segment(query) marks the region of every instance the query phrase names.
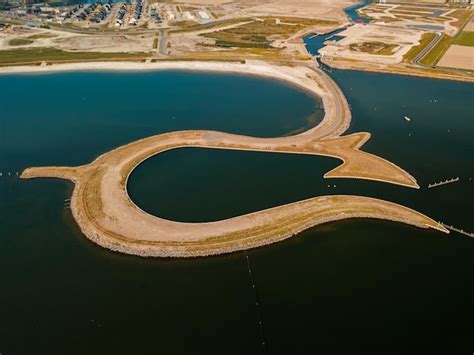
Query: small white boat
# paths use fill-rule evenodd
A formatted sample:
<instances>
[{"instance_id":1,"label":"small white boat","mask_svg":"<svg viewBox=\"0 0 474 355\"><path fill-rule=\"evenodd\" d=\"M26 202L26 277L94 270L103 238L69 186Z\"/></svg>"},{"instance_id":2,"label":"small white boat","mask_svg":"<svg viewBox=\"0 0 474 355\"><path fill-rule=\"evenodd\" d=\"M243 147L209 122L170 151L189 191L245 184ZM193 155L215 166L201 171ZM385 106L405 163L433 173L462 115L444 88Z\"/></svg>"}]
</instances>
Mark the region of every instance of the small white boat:
<instances>
[{"instance_id":1,"label":"small white boat","mask_svg":"<svg viewBox=\"0 0 474 355\"><path fill-rule=\"evenodd\" d=\"M406 116L404 116L404 119L408 122L412 121L410 120L412 119Z\"/></svg>"}]
</instances>

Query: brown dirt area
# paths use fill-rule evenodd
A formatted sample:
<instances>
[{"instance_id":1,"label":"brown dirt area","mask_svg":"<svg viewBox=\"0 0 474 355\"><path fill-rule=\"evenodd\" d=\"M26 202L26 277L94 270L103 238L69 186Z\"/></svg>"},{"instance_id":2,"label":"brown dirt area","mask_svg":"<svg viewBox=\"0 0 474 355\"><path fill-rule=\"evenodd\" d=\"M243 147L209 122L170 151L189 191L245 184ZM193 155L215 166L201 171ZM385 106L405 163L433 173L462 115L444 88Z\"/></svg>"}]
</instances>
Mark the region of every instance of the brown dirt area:
<instances>
[{"instance_id":1,"label":"brown dirt area","mask_svg":"<svg viewBox=\"0 0 474 355\"><path fill-rule=\"evenodd\" d=\"M469 70L474 71L474 47L462 46L456 45L452 45L447 51L438 63L437 65L443 67L455 68Z\"/></svg>"}]
</instances>

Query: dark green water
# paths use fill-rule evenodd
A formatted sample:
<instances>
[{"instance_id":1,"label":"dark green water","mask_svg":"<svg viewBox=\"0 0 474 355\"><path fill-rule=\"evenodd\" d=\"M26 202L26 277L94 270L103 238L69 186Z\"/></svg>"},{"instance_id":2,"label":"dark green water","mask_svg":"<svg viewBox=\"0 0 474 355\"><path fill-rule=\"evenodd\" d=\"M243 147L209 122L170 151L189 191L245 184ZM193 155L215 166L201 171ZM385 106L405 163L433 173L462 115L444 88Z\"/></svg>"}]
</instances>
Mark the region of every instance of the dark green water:
<instances>
[{"instance_id":1,"label":"dark green water","mask_svg":"<svg viewBox=\"0 0 474 355\"><path fill-rule=\"evenodd\" d=\"M186 354L262 354L254 293L249 282L245 253L192 260L143 259L109 252L83 238L63 202L70 197L72 185L55 179L23 181L4 175L0 179L0 354L139 353ZM474 239L453 234L449 236L393 223L359 220L328 224L281 243L248 252L260 300L268 354L334 353L339 350L355 352L368 347L383 353L424 353L434 348L450 353L471 353L474 348L473 302ZM413 207L447 223L473 231L473 160L473 85L376 74L333 71L334 76L346 94L355 116L350 131L370 130L374 136L364 149L388 158L411 172L423 187L430 182L460 175L462 182L439 188L415 190L373 182L345 180L322 180L322 174L337 164L335 159L199 149L180 149L149 159L132 174L129 185L132 198L144 209L167 218L198 221L219 219L323 194L346 193L380 197ZM144 136L179 129L206 128L264 136L287 134L315 123L323 113L314 111L320 105L303 93L273 81L221 75L172 73L124 74L79 73L33 76L0 76L1 86L10 88L1 95L0 171L19 171L29 165L85 163L109 149ZM56 105L47 104L52 94ZM406 124L403 115L413 118Z\"/></svg>"}]
</instances>

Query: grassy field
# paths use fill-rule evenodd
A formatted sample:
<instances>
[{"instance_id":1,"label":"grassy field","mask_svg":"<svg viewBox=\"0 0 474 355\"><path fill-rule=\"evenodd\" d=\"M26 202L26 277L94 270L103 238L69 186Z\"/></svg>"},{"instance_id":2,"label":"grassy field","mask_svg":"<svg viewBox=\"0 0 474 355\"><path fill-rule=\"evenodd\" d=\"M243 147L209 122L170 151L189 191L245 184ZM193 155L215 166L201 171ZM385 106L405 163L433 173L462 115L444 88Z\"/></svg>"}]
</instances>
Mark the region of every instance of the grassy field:
<instances>
[{"instance_id":1,"label":"grassy field","mask_svg":"<svg viewBox=\"0 0 474 355\"><path fill-rule=\"evenodd\" d=\"M223 27L246 22L251 21L251 19L249 18L234 18L236 19L231 19L223 21L215 22L211 22L207 24L203 24L199 26L190 26L178 29L171 30L170 33L192 32L195 31L206 30L210 29Z\"/></svg>"},{"instance_id":2,"label":"grassy field","mask_svg":"<svg viewBox=\"0 0 474 355\"><path fill-rule=\"evenodd\" d=\"M311 56L307 55L290 55L286 54L279 48L235 48L223 50L207 50L204 46L203 50L183 54L173 58L177 60L198 60L221 61L231 61L238 62L252 59L255 60L264 60L273 61L290 65L296 61L304 61L311 60Z\"/></svg>"},{"instance_id":3,"label":"grassy field","mask_svg":"<svg viewBox=\"0 0 474 355\"><path fill-rule=\"evenodd\" d=\"M334 22L318 20L287 17L279 17L280 22L278 23L275 17L264 17L262 21L254 21L237 27L215 32L203 34L202 36L216 40L215 45L219 47L257 48L270 48L273 39L285 39L293 34L310 26L321 25L329 25L334 24Z\"/></svg>"},{"instance_id":4,"label":"grassy field","mask_svg":"<svg viewBox=\"0 0 474 355\"><path fill-rule=\"evenodd\" d=\"M11 46L20 46L32 44L34 41L35 40L24 38L16 38L11 40L7 43Z\"/></svg>"},{"instance_id":5,"label":"grassy field","mask_svg":"<svg viewBox=\"0 0 474 355\"><path fill-rule=\"evenodd\" d=\"M388 44L381 42L374 41L372 42L354 43L350 45L350 49L354 51L367 53L377 55L389 55L393 54L394 49L399 45L393 44Z\"/></svg>"},{"instance_id":6,"label":"grassy field","mask_svg":"<svg viewBox=\"0 0 474 355\"><path fill-rule=\"evenodd\" d=\"M404 57L404 61L407 62L411 62L427 45L433 41L436 36L435 34L430 32L431 33L427 33L423 34L419 45L411 48Z\"/></svg>"},{"instance_id":7,"label":"grassy field","mask_svg":"<svg viewBox=\"0 0 474 355\"><path fill-rule=\"evenodd\" d=\"M199 24L199 22L191 20L185 20L181 21L176 21L172 23L173 26L184 27L189 27L194 26Z\"/></svg>"},{"instance_id":8,"label":"grassy field","mask_svg":"<svg viewBox=\"0 0 474 355\"><path fill-rule=\"evenodd\" d=\"M453 17L457 19L458 20L454 22L451 24L458 28L463 28L468 21L469 21L472 15L472 11L470 10L456 10L454 11L447 16L452 17Z\"/></svg>"},{"instance_id":9,"label":"grassy field","mask_svg":"<svg viewBox=\"0 0 474 355\"><path fill-rule=\"evenodd\" d=\"M0 65L27 64L39 64L44 61L47 62L70 62L77 61L98 60L131 59L140 59L145 58L149 55L146 53L110 53L88 52L68 52L53 48L47 48L39 47L37 48L31 48L8 50L4 50L0 51Z\"/></svg>"},{"instance_id":10,"label":"grassy field","mask_svg":"<svg viewBox=\"0 0 474 355\"><path fill-rule=\"evenodd\" d=\"M45 32L47 33L40 33L28 36L27 38L30 39L36 39L53 38L58 37L58 35L56 34Z\"/></svg>"},{"instance_id":11,"label":"grassy field","mask_svg":"<svg viewBox=\"0 0 474 355\"><path fill-rule=\"evenodd\" d=\"M454 43L458 45L467 46L474 46L474 32L462 32L456 39Z\"/></svg>"},{"instance_id":12,"label":"grassy field","mask_svg":"<svg viewBox=\"0 0 474 355\"><path fill-rule=\"evenodd\" d=\"M453 38L444 34L442 38L438 43L420 62L421 64L429 66L435 66L447 50L452 43L453 42Z\"/></svg>"}]
</instances>

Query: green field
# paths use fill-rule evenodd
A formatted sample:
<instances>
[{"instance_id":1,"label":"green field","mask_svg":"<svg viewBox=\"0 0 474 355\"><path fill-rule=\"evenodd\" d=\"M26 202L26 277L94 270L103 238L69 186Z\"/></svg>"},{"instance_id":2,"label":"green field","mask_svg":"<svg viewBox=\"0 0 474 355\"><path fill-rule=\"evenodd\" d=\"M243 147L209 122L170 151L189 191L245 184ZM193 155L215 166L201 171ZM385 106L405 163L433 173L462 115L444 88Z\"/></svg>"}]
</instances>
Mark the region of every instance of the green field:
<instances>
[{"instance_id":1,"label":"green field","mask_svg":"<svg viewBox=\"0 0 474 355\"><path fill-rule=\"evenodd\" d=\"M79 61L98 60L133 59L143 59L147 57L148 53L111 53L89 52L70 52L64 51L54 48L47 48L40 47L36 48L31 48L8 50L4 50L0 51L0 65L27 64L38 64L42 62L70 62Z\"/></svg>"},{"instance_id":2,"label":"green field","mask_svg":"<svg viewBox=\"0 0 474 355\"><path fill-rule=\"evenodd\" d=\"M223 27L241 23L244 23L252 20L249 18L234 18L236 19L232 19L221 21L215 22L211 22L197 26L195 25L193 26L185 27L178 29L174 29L169 32L172 33L189 32L205 30Z\"/></svg>"},{"instance_id":3,"label":"green field","mask_svg":"<svg viewBox=\"0 0 474 355\"><path fill-rule=\"evenodd\" d=\"M236 27L210 33L201 34L205 37L215 39L215 45L219 47L261 48L270 48L273 40L277 38L285 39L293 34L310 26L321 25L329 25L336 24L333 22L320 20L286 17L279 17L280 24L275 17L263 17L261 20L253 21L249 23Z\"/></svg>"},{"instance_id":4,"label":"green field","mask_svg":"<svg viewBox=\"0 0 474 355\"><path fill-rule=\"evenodd\" d=\"M371 41L373 42L354 43L349 46L352 51L363 52L376 55L389 55L393 54L394 49L398 47L397 45L393 44L388 44L381 42L375 41Z\"/></svg>"},{"instance_id":5,"label":"green field","mask_svg":"<svg viewBox=\"0 0 474 355\"><path fill-rule=\"evenodd\" d=\"M7 43L11 46L20 46L32 44L34 41L35 40L24 38L16 38L11 40Z\"/></svg>"},{"instance_id":6,"label":"green field","mask_svg":"<svg viewBox=\"0 0 474 355\"><path fill-rule=\"evenodd\" d=\"M449 47L453 42L453 38L444 34L442 38L438 43L420 62L421 64L429 66L435 66L437 63L448 49Z\"/></svg>"},{"instance_id":7,"label":"green field","mask_svg":"<svg viewBox=\"0 0 474 355\"><path fill-rule=\"evenodd\" d=\"M44 33L40 33L33 35L28 36L27 38L30 39L41 39L54 38L59 36L56 34L46 32Z\"/></svg>"},{"instance_id":8,"label":"green field","mask_svg":"<svg viewBox=\"0 0 474 355\"><path fill-rule=\"evenodd\" d=\"M456 39L454 43L458 45L467 46L474 46L474 32L462 32Z\"/></svg>"},{"instance_id":9,"label":"green field","mask_svg":"<svg viewBox=\"0 0 474 355\"><path fill-rule=\"evenodd\" d=\"M405 54L404 59L407 62L411 62L427 45L433 41L436 35L435 34L430 32L431 33L424 33L422 37L418 46L413 47Z\"/></svg>"}]
</instances>

